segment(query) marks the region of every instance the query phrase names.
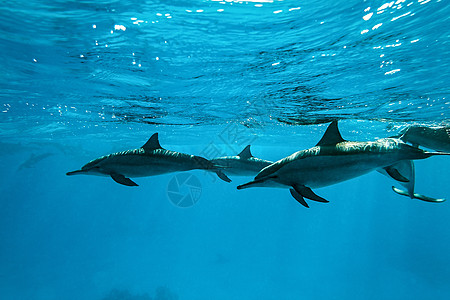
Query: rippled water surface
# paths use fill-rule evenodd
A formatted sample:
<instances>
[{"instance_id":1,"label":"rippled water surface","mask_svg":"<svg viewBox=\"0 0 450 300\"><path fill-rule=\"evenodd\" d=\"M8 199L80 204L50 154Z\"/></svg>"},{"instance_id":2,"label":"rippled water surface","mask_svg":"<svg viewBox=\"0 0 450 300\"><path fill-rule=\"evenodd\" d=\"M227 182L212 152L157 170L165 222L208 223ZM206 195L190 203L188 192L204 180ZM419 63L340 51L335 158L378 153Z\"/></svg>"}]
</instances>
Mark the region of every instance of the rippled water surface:
<instances>
[{"instance_id":1,"label":"rippled water surface","mask_svg":"<svg viewBox=\"0 0 450 300\"><path fill-rule=\"evenodd\" d=\"M450 109L449 89L450 67L449 23L450 7L446 0L349 1L311 0L210 1L12 0L0 4L0 163L0 294L9 299L189 299L445 299L450 293L450 236L448 203L431 204L392 194L389 180L375 173L317 191L332 202L328 204L311 203L311 210L304 209L283 189L236 190L236 186L252 178L236 178L228 185L199 171L192 173L201 186L201 199L193 207L182 209L168 201L173 174L137 179L138 189L118 185L109 178L63 175L100 155L139 147L156 131L164 148L205 156L235 155L250 143L255 156L274 161L316 144L330 121L339 120L343 137L349 140L368 140L395 135L404 124L448 125ZM445 157L435 157L416 163L416 191L435 197L450 197L448 182L449 159Z\"/></svg>"},{"instance_id":2,"label":"rippled water surface","mask_svg":"<svg viewBox=\"0 0 450 300\"><path fill-rule=\"evenodd\" d=\"M5 21L0 29L2 60L2 120L3 134L13 134L23 127L49 125L56 132L75 132L87 126L98 125L109 127L122 123L136 124L204 125L233 123L249 126L269 126L319 123L338 118L439 123L448 119L449 102L447 98L449 70L448 22L449 6L443 1L249 1L30 1L9 1L0 8L0 14Z\"/></svg>"}]
</instances>

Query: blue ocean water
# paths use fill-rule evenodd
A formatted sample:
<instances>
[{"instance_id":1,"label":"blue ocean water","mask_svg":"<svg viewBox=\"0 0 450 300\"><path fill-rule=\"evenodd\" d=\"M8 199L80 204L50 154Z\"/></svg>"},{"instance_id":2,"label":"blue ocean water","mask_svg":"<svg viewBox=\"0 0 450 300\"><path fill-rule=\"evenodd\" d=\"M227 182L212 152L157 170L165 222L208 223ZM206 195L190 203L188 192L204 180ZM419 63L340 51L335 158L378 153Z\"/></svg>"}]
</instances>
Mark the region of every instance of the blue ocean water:
<instances>
[{"instance_id":1,"label":"blue ocean water","mask_svg":"<svg viewBox=\"0 0 450 300\"><path fill-rule=\"evenodd\" d=\"M153 133L158 132L163 148L208 157L237 154L249 143L255 156L274 161L317 144L330 121L337 119L344 139L365 141L394 135L407 124L449 124L449 73L450 67L449 26L450 5L443 0L395 1L203 1L20 0L3 2L0 8L0 102L0 164L0 299L159 299L446 299L450 293L450 212L449 203L428 203L403 197L392 192L393 181L375 172L315 191L331 203L311 203L308 210L297 203L286 189L235 189L252 178L234 177L230 185L201 170L136 179L140 187L124 187L105 177L64 175L101 155L142 146ZM450 163L448 157L433 157L416 163L416 191L434 197L450 197L448 181ZM196 189L172 190L181 173L194 178ZM190 203L174 204L173 194L190 195Z\"/></svg>"}]
</instances>

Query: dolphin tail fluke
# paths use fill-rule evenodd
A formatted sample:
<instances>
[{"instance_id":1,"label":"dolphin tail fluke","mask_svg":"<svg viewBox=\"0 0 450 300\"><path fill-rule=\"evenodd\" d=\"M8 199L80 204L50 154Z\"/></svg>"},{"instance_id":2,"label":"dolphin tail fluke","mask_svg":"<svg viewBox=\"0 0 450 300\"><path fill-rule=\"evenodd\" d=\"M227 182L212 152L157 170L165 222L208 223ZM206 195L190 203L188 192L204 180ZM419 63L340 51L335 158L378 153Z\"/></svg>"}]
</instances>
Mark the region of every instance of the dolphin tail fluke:
<instances>
[{"instance_id":1,"label":"dolphin tail fluke","mask_svg":"<svg viewBox=\"0 0 450 300\"><path fill-rule=\"evenodd\" d=\"M396 163L390 166L376 170L384 175L388 176L397 181L407 189L404 192L408 194L406 196L414 198L415 174L415 168L413 160L404 160Z\"/></svg>"},{"instance_id":2,"label":"dolphin tail fluke","mask_svg":"<svg viewBox=\"0 0 450 300\"><path fill-rule=\"evenodd\" d=\"M125 177L124 175L118 174L112 174L110 175L113 180L118 183L127 186L138 186L138 184L137 184L129 178Z\"/></svg>"},{"instance_id":3,"label":"dolphin tail fluke","mask_svg":"<svg viewBox=\"0 0 450 300\"><path fill-rule=\"evenodd\" d=\"M428 202L435 203L440 203L446 201L446 199L444 198L434 198L426 196L421 194L415 193L412 195L409 194L408 191L396 188L397 187L392 186L393 191L400 195L406 196L411 198L412 199L416 199Z\"/></svg>"}]
</instances>

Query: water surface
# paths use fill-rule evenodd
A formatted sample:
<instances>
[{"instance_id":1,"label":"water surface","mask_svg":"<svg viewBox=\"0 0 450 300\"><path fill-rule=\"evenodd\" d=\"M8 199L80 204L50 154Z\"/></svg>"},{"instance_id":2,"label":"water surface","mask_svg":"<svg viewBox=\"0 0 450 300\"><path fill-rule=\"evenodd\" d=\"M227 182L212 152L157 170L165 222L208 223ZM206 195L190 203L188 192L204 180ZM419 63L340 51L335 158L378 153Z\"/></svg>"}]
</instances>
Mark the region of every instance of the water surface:
<instances>
[{"instance_id":1,"label":"water surface","mask_svg":"<svg viewBox=\"0 0 450 300\"><path fill-rule=\"evenodd\" d=\"M376 172L316 191L332 203L311 203L311 209L302 208L285 189L257 189L237 191L236 186L251 179L235 177L229 185L202 171L188 172L199 179L201 194L194 206L181 209L170 202L169 184L176 174L137 179L138 189L118 185L109 178L63 175L100 155L141 146L156 131L164 148L207 157L234 155L251 143L253 155L273 161L316 144L330 120L340 120L341 135L348 140L369 140L391 136L408 124L448 125L450 107L449 94L450 47L448 38L450 6L444 1L221 1L15 1L6 1L0 8L0 70L0 167L0 293L4 299L347 299L445 299L450 292L450 236L448 203L432 204L399 196L390 191L393 182ZM416 162L416 191L434 197L449 197L448 177L449 161L445 156Z\"/></svg>"}]
</instances>

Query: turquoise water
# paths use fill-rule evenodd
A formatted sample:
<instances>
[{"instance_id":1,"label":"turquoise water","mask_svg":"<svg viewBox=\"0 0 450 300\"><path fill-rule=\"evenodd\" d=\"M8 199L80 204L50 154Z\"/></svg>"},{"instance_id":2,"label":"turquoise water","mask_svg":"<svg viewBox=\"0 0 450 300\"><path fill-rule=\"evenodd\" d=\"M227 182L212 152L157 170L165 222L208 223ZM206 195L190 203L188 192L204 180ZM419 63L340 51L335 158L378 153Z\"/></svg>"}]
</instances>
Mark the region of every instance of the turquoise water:
<instances>
[{"instance_id":1,"label":"turquoise water","mask_svg":"<svg viewBox=\"0 0 450 300\"><path fill-rule=\"evenodd\" d=\"M142 146L153 133L158 132L163 148L208 157L237 154L249 143L255 156L274 161L318 143L329 122L337 119L344 139L363 141L392 136L407 124L448 125L450 108L449 91L450 50L448 36L450 7L446 1L247 1L7 1L0 6L0 70L1 140L0 145L0 294L2 299L443 299L450 293L450 236L448 203L437 204L408 199L392 192L393 181L375 172L315 191L331 202L327 204L309 202L311 209L302 208L285 189L253 189L238 191L235 187L252 179L247 177L233 177L230 185L201 170L136 179L139 187L124 187L105 177L64 175L101 155ZM416 163L416 192L435 197L449 197L449 158L433 157ZM192 205L177 206L173 202L173 182L179 174L188 174L197 189L180 187L179 195L191 195Z\"/></svg>"}]
</instances>

